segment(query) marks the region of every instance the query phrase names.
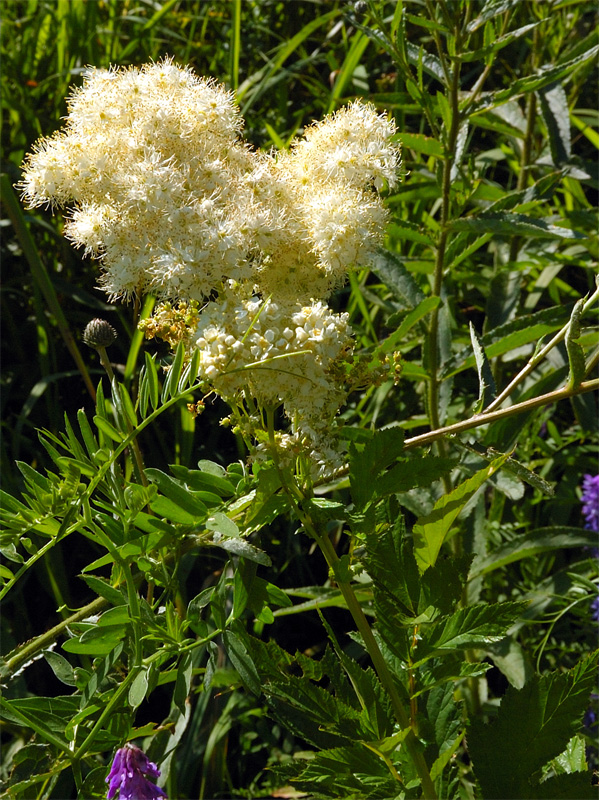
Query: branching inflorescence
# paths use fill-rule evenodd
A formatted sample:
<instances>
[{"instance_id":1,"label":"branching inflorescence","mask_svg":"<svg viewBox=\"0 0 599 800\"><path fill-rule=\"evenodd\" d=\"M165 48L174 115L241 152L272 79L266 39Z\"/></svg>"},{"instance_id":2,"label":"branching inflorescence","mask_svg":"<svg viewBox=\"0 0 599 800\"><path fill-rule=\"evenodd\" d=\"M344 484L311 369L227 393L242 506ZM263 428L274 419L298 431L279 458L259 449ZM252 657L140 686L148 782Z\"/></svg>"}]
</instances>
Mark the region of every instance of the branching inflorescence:
<instances>
[{"instance_id":1,"label":"branching inflorescence","mask_svg":"<svg viewBox=\"0 0 599 800\"><path fill-rule=\"evenodd\" d=\"M201 348L200 377L235 408L242 432L255 437L255 405L248 411L247 400L271 410L282 405L291 425L291 434L278 435L278 443L291 452L305 446L319 472L334 465L330 424L346 396L339 364L352 362L353 340L346 314L335 314L325 303L330 292L345 280L349 268L368 265L383 236L387 215L377 190L396 183L400 158L393 122L366 103L355 102L313 125L286 152L254 152L240 137L242 121L231 93L212 80L202 79L168 59L136 69L87 70L82 87L71 94L65 128L49 138L40 140L26 160L19 188L30 207L47 204L71 207L64 235L102 263L101 287L114 299L154 293L163 303L145 326L149 336L162 332L172 345L183 340L189 350ZM190 307L204 303L202 313L186 313Z\"/></svg>"}]
</instances>

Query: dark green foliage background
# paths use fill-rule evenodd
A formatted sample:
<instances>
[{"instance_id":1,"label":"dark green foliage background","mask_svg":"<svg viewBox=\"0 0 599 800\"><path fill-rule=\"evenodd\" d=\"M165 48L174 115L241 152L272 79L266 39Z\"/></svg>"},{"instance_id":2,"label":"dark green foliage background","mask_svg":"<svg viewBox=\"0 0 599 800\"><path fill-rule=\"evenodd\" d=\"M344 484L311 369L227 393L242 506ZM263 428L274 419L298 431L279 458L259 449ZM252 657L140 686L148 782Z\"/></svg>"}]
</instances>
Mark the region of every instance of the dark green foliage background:
<instances>
[{"instance_id":1,"label":"dark green foliage background","mask_svg":"<svg viewBox=\"0 0 599 800\"><path fill-rule=\"evenodd\" d=\"M360 269L331 301L336 310L348 310L360 349L372 349L396 331L405 367L399 388L384 386L353 397L343 413L347 425L365 431L399 423L407 438L470 417L478 409L479 385L469 326L477 331L489 357L496 386L502 389L530 357L534 343L565 326L576 301L595 290L599 129L596 58L582 59L598 42L596 4L590 0L420 1L358 3L258 0L12 0L2 5L2 172L15 184L21 161L37 139L59 129L70 85L79 85L84 66L137 65L167 55L234 88L246 123L244 136L257 148L283 147L308 124L359 95L394 115L403 147L403 182L386 201L392 214L385 252L373 269ZM597 397L590 392L477 429L444 447L417 474L418 464L393 452L386 464L374 452L370 477L362 458L359 475L378 482L385 473L390 495L398 494L409 528L449 487L474 475L486 463L480 453L491 447L505 454L516 446L515 458L554 487L552 496L502 470L472 500L460 524L465 572L469 554L479 566L468 588L470 604L525 600L529 604L510 652L488 647L485 697L467 737L503 738L501 715L492 730L482 727L505 694L507 707L517 701L515 684L534 673L578 669L597 639L589 608L598 566L586 549L579 498L582 475L597 473ZM39 427L57 435L81 408L91 420L95 409L12 222L5 215L2 232L2 487L17 496L25 485L15 459L42 471L53 464L35 432ZM192 718L176 754L171 797L267 797L279 779L264 769L315 743L336 747L336 733L307 733L267 719L264 701L241 688L240 666L223 660L209 692L195 692ZM92 317L104 316L120 333L109 357L133 395L146 351L169 363L168 347L134 338L137 308L109 304L97 287L97 264L75 252L61 236L62 217L40 210L25 213L26 223L68 325L96 384L103 374L96 354L81 344L81 331ZM3 604L3 654L57 623L56 608L75 609L96 597L89 584L73 577L104 552L89 540L71 538L27 574ZM203 457L225 465L247 458L243 443L217 424L223 410L217 402L193 421L182 398L139 438L147 467L166 472L173 464L193 470ZM281 516L261 531L259 543L273 561L258 574L300 602L318 594L323 614L345 653L357 654L348 612L325 602L330 581L325 562ZM293 617L284 606L267 625L257 604L245 612L246 629L289 651L323 655L328 636L315 608ZM437 51L450 55L456 41L443 29L453 14L470 21L468 52L462 55L460 93L482 84L469 110L468 126L452 133L450 92ZM226 553L212 549L182 555L170 597L180 610L225 569ZM568 378L568 356L563 343L513 393L515 403L561 388ZM41 660L12 682L7 696L68 694ZM137 710L136 726L167 717L171 686L158 688ZM368 503L369 482L342 484L326 497L360 509ZM579 341L596 370L597 305L585 315ZM431 310L409 317L421 302L437 293L444 301L435 323L437 347L431 349ZM462 749L460 797L474 797L477 790ZM440 237L444 236L443 287L434 285ZM7 745L29 741L17 724L6 725ZM484 792L499 779L486 763L477 777ZM432 403L428 379L432 359L438 363L440 379ZM405 586L403 614L422 613L430 595L410 606ZM328 523L340 554L348 550L339 523ZM554 674L526 687L533 695L560 681ZM51 797L73 796L73 785L63 775ZM569 798L568 780L556 767L556 796ZM514 772L514 782L547 762L537 761ZM42 772L45 756L31 740L31 757ZM449 194L444 196L444 167L452 166ZM85 657L72 656L71 665L90 666ZM27 774L28 752L17 769ZM588 750L589 764L596 765L596 751ZM501 49L501 37L518 31ZM352 520L359 544L360 520ZM385 610L383 592L375 601Z\"/></svg>"}]
</instances>

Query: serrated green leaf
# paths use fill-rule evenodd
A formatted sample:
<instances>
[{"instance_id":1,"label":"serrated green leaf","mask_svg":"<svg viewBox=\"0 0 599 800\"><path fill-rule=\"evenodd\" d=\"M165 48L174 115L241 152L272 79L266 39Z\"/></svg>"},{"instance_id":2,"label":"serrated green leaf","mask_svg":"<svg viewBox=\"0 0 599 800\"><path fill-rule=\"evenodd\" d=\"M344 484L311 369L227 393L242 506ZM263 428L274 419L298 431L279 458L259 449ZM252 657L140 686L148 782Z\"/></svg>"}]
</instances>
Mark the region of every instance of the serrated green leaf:
<instances>
[{"instance_id":1,"label":"serrated green leaf","mask_svg":"<svg viewBox=\"0 0 599 800\"><path fill-rule=\"evenodd\" d=\"M370 440L359 451L353 443L350 447L350 463L349 470L352 498L357 508L362 508L371 498L374 492L376 479L403 451L404 432L396 426L375 432Z\"/></svg>"},{"instance_id":2,"label":"serrated green leaf","mask_svg":"<svg viewBox=\"0 0 599 800\"><path fill-rule=\"evenodd\" d=\"M496 719L486 726L480 717L470 723L467 734L470 755L483 796L489 800L502 800L506 798L539 798L572 797L571 794L546 794L558 788L538 783L539 770L550 760L560 754L579 727L596 679L597 653L583 660L570 672L556 672L541 676L534 676L520 691L509 687L503 698ZM558 781L566 776L551 779Z\"/></svg>"},{"instance_id":3,"label":"serrated green leaf","mask_svg":"<svg viewBox=\"0 0 599 800\"><path fill-rule=\"evenodd\" d=\"M403 147L409 148L424 155L433 156L437 158L443 158L444 154L444 149L442 143L436 139L421 134L402 132L396 137L401 141Z\"/></svg>"},{"instance_id":4,"label":"serrated green leaf","mask_svg":"<svg viewBox=\"0 0 599 800\"><path fill-rule=\"evenodd\" d=\"M395 331L381 343L377 350L384 353L390 353L400 348L402 341L411 328L432 311L439 306L441 302L441 298L436 295L426 298L404 317Z\"/></svg>"},{"instance_id":5,"label":"serrated green leaf","mask_svg":"<svg viewBox=\"0 0 599 800\"><path fill-rule=\"evenodd\" d=\"M378 250L373 259L372 270L391 291L397 301L401 304L402 308L415 308L424 300L425 296L410 273L406 268L399 256L388 251Z\"/></svg>"},{"instance_id":6,"label":"serrated green leaf","mask_svg":"<svg viewBox=\"0 0 599 800\"><path fill-rule=\"evenodd\" d=\"M393 222L387 227L387 233L391 241L410 241L426 245L429 247L434 247L434 241L430 234L424 230L421 226L406 220L395 218Z\"/></svg>"},{"instance_id":7,"label":"serrated green leaf","mask_svg":"<svg viewBox=\"0 0 599 800\"><path fill-rule=\"evenodd\" d=\"M596 547L597 543L596 533L578 528L566 526L558 526L536 529L501 545L484 557L476 560L473 565L470 579L490 572L522 559L532 557L544 552L566 548Z\"/></svg>"},{"instance_id":8,"label":"serrated green leaf","mask_svg":"<svg viewBox=\"0 0 599 800\"><path fill-rule=\"evenodd\" d=\"M442 545L449 537L452 526L460 512L466 503L484 483L492 475L500 468L508 456L504 454L460 485L450 493L441 497L435 504L433 510L428 514L418 519L413 529L413 534L415 546L414 552L421 574L436 562Z\"/></svg>"},{"instance_id":9,"label":"serrated green leaf","mask_svg":"<svg viewBox=\"0 0 599 800\"><path fill-rule=\"evenodd\" d=\"M570 117L568 99L563 86L560 81L543 87L537 91L542 116L546 126L549 137L549 143L553 162L556 166L560 166L570 160L572 152L571 147Z\"/></svg>"},{"instance_id":10,"label":"serrated green leaf","mask_svg":"<svg viewBox=\"0 0 599 800\"><path fill-rule=\"evenodd\" d=\"M599 50L599 46L594 46L575 58L565 62L547 66L535 75L529 75L511 82L507 88L483 95L475 107L477 111L485 110L503 103L519 95L538 90L546 86L563 80L586 62L596 57Z\"/></svg>"},{"instance_id":11,"label":"serrated green leaf","mask_svg":"<svg viewBox=\"0 0 599 800\"><path fill-rule=\"evenodd\" d=\"M468 33L473 33L486 22L503 13L509 10L520 3L520 0L486 0L486 1L476 17L468 25L466 29Z\"/></svg>"},{"instance_id":12,"label":"serrated green leaf","mask_svg":"<svg viewBox=\"0 0 599 800\"><path fill-rule=\"evenodd\" d=\"M420 628L420 637L413 656L415 662L420 663L443 651L462 650L481 646L499 641L505 637L508 630L521 615L527 603L517 602L505 602L507 603L479 604L459 609L451 615Z\"/></svg>"},{"instance_id":13,"label":"serrated green leaf","mask_svg":"<svg viewBox=\"0 0 599 800\"><path fill-rule=\"evenodd\" d=\"M82 575L83 579L90 588L97 594L110 602L113 606L124 605L126 602L125 597L121 591L113 586L105 579L97 576L87 575Z\"/></svg>"},{"instance_id":14,"label":"serrated green leaf","mask_svg":"<svg viewBox=\"0 0 599 800\"><path fill-rule=\"evenodd\" d=\"M543 337L560 329L569 319L573 305L564 305L545 309L532 315L520 316L516 319L498 327L482 336L481 340L489 359L496 357L523 345L538 341ZM476 365L470 347L466 347L446 362L441 369L441 378L444 379Z\"/></svg>"},{"instance_id":15,"label":"serrated green leaf","mask_svg":"<svg viewBox=\"0 0 599 800\"><path fill-rule=\"evenodd\" d=\"M494 38L483 47L460 54L461 60L465 62L480 61L484 61L491 55L507 46L517 39L527 34L539 25L546 20L539 20L513 30L501 36Z\"/></svg>"},{"instance_id":16,"label":"serrated green leaf","mask_svg":"<svg viewBox=\"0 0 599 800\"><path fill-rule=\"evenodd\" d=\"M544 219L532 217L519 213L500 212L496 213L484 211L481 215L461 218L452 221L449 226L453 230L459 230L470 231L474 233L491 233L495 235L510 236L523 236L537 238L581 239L585 238L582 234L565 227L558 226Z\"/></svg>"},{"instance_id":17,"label":"serrated green leaf","mask_svg":"<svg viewBox=\"0 0 599 800\"><path fill-rule=\"evenodd\" d=\"M440 59L426 51L422 47L418 47L414 44L406 43L406 51L409 62L415 65L421 65L421 68L433 77L440 81L444 85L446 85L446 78Z\"/></svg>"}]
</instances>

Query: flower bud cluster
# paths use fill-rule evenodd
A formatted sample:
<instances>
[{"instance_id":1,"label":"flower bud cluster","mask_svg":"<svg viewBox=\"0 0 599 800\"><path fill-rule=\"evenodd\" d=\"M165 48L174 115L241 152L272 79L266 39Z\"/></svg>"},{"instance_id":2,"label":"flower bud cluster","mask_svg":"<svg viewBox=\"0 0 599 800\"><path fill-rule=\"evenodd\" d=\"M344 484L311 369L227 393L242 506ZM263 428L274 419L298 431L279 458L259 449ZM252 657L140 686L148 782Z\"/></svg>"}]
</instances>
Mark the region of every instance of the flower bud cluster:
<instances>
[{"instance_id":1,"label":"flower bud cluster","mask_svg":"<svg viewBox=\"0 0 599 800\"><path fill-rule=\"evenodd\" d=\"M290 305L250 298L240 301L231 291L208 306L201 316L192 347L200 349L200 373L222 397L233 402L253 397L263 406L277 407L282 404L292 423L299 418L314 431L327 425L344 399L343 387L331 379L330 368L351 351L353 342L346 314L334 314L323 301L303 306L297 303Z\"/></svg>"}]
</instances>

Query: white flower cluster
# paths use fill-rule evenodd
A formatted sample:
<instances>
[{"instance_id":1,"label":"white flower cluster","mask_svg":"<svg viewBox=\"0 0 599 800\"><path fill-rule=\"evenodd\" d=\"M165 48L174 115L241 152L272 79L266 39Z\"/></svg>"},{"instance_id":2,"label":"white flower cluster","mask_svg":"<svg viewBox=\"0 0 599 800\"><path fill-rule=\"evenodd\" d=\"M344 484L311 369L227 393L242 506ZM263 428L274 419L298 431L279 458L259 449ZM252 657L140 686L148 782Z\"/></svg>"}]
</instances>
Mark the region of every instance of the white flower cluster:
<instances>
[{"instance_id":1,"label":"white flower cluster","mask_svg":"<svg viewBox=\"0 0 599 800\"><path fill-rule=\"evenodd\" d=\"M38 143L24 164L20 190L29 207L47 204L71 207L64 235L102 262L102 287L114 298L151 293L164 300L201 301L209 298L194 339L202 352L201 375L226 397L251 394L265 404L283 403L298 435L316 437L331 419L344 398L333 365L352 348L346 317L333 314L323 301L354 265L367 265L383 236L386 214L376 189L396 183L400 149L391 141L395 125L369 105L356 102L308 128L288 153L264 153L251 150L240 138L242 122L232 95L216 82L198 77L167 59L135 69L87 70L82 86L70 95L65 129Z\"/></svg>"},{"instance_id":2,"label":"white flower cluster","mask_svg":"<svg viewBox=\"0 0 599 800\"><path fill-rule=\"evenodd\" d=\"M282 402L292 423L301 418L304 431L308 426L314 431L324 428L336 412L343 398L343 390L331 377L330 368L352 350L353 341L346 314L334 314L323 301L304 306L300 304L287 305L251 298L241 301L231 292L226 292L222 298L209 304L201 316L193 346L200 350L200 372L225 399L235 402L236 397L250 395L262 406L278 407Z\"/></svg>"}]
</instances>

